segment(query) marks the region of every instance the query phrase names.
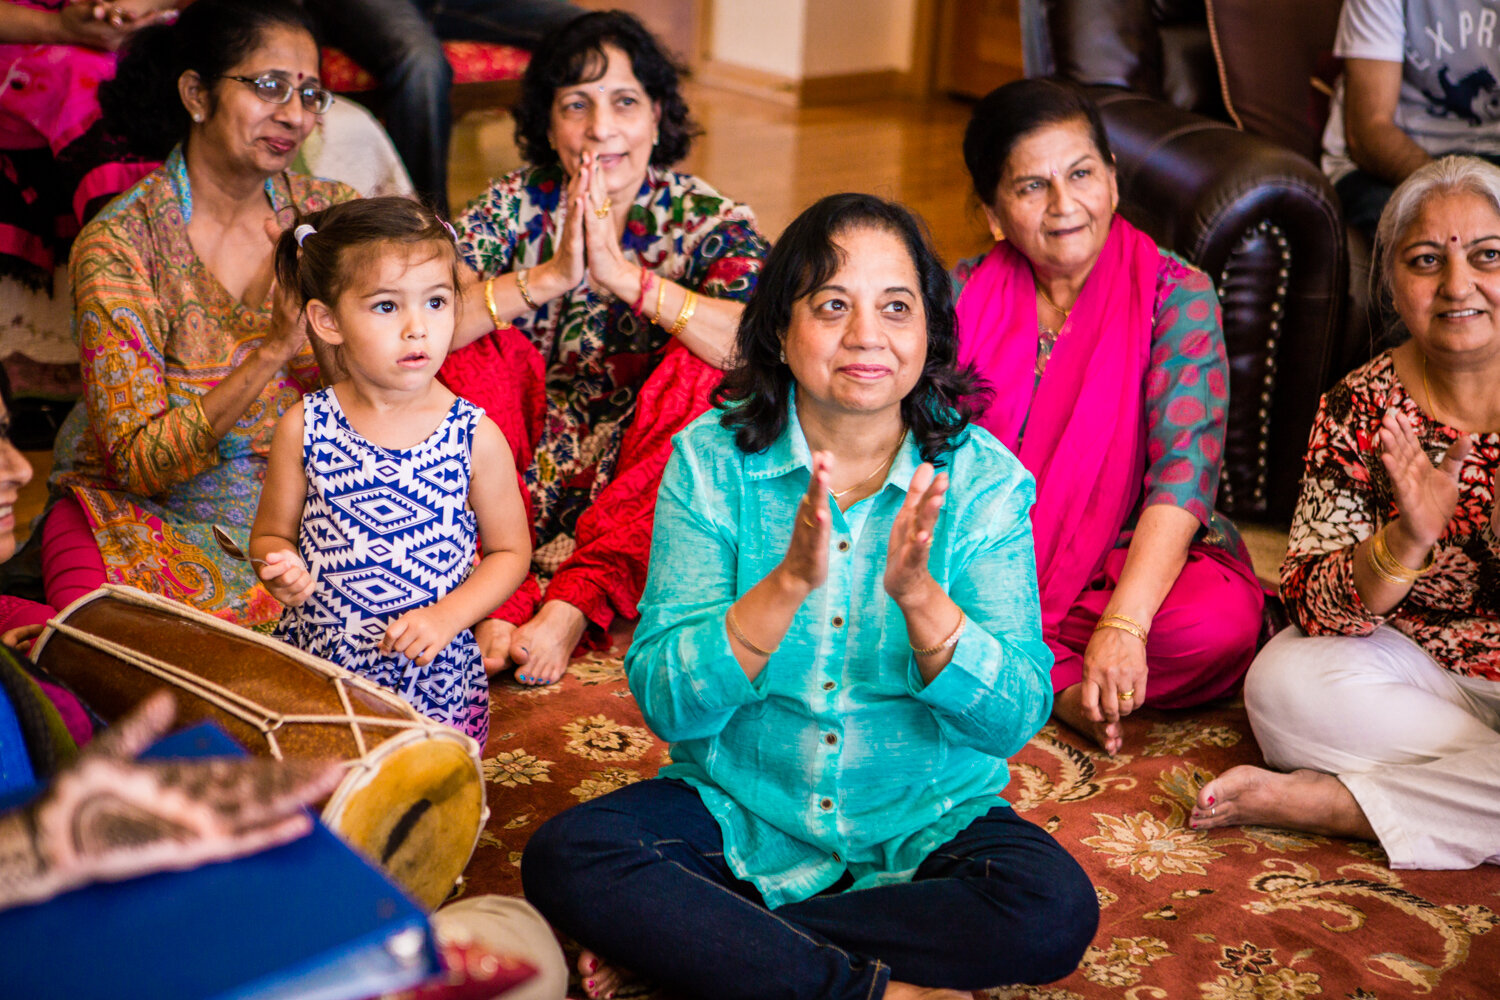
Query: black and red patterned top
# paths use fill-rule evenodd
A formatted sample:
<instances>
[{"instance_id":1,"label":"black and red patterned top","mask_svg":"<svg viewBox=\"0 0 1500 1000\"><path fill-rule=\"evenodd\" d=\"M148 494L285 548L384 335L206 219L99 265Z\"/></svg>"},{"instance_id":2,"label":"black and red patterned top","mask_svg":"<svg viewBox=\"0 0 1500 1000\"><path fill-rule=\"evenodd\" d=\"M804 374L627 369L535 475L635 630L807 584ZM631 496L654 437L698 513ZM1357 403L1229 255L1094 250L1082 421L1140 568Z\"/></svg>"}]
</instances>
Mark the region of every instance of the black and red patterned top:
<instances>
[{"instance_id":1,"label":"black and red patterned top","mask_svg":"<svg viewBox=\"0 0 1500 1000\"><path fill-rule=\"evenodd\" d=\"M1384 412L1391 407L1411 421L1425 450L1435 463L1461 432L1437 422L1420 410L1396 375L1389 351L1351 373L1323 397L1311 435L1301 493L1291 529L1288 553L1281 569L1281 594L1293 618L1309 635L1367 635L1383 622L1410 636L1443 667L1462 675L1500 681L1500 540L1492 520L1497 470L1500 466L1500 433L1476 435L1476 445L1462 467L1460 495L1455 514L1436 545L1433 570L1419 579L1401 602L1385 616L1370 614L1355 589L1353 575L1354 546L1398 515L1388 477L1380 457L1377 436Z\"/></svg>"}]
</instances>

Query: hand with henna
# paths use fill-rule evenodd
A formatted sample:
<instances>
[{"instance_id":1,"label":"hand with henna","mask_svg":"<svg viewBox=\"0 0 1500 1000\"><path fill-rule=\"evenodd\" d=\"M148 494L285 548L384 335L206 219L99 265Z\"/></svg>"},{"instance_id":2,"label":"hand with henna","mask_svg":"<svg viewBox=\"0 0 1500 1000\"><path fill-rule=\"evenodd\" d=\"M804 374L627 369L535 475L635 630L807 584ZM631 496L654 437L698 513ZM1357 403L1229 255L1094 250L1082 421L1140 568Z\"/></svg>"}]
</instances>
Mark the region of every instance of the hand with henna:
<instances>
[{"instance_id":1,"label":"hand with henna","mask_svg":"<svg viewBox=\"0 0 1500 1000\"><path fill-rule=\"evenodd\" d=\"M170 695L160 692L93 741L74 766L61 773L38 801L0 817L0 908L43 900L90 882L122 880L164 870L178 870L246 855L293 840L309 832L313 821L301 808L330 794L342 776L341 762L285 761L234 758L141 762L135 758L169 728L175 709Z\"/></svg>"}]
</instances>

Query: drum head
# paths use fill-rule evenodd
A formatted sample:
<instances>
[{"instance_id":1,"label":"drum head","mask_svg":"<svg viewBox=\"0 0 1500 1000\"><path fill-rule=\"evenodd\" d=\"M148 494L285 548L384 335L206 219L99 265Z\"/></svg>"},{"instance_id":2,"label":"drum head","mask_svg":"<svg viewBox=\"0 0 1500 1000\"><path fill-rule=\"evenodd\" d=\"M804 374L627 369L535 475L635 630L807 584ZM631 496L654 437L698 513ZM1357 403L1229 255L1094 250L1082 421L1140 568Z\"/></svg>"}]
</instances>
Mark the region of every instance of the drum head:
<instances>
[{"instance_id":1,"label":"drum head","mask_svg":"<svg viewBox=\"0 0 1500 1000\"><path fill-rule=\"evenodd\" d=\"M472 856L485 813L482 777L474 757L461 738L441 738L448 734L411 733L414 739L400 738L381 745L373 754L354 765L354 770L329 801L323 819L349 843L382 867L418 901L431 910L446 898Z\"/></svg>"}]
</instances>

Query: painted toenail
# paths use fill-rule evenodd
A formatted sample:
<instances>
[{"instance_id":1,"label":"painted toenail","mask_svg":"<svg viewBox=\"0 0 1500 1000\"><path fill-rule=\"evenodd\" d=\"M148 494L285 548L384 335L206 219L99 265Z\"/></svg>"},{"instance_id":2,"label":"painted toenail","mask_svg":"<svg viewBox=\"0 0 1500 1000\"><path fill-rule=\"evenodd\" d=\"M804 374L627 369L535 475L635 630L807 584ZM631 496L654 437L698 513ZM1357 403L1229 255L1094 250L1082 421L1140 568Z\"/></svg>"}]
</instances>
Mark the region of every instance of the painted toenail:
<instances>
[{"instance_id":1,"label":"painted toenail","mask_svg":"<svg viewBox=\"0 0 1500 1000\"><path fill-rule=\"evenodd\" d=\"M1214 805L1216 800L1212 795L1207 799L1207 803L1211 806Z\"/></svg>"},{"instance_id":2,"label":"painted toenail","mask_svg":"<svg viewBox=\"0 0 1500 1000\"><path fill-rule=\"evenodd\" d=\"M591 979L585 982L585 987L591 990L595 987L595 981Z\"/></svg>"}]
</instances>

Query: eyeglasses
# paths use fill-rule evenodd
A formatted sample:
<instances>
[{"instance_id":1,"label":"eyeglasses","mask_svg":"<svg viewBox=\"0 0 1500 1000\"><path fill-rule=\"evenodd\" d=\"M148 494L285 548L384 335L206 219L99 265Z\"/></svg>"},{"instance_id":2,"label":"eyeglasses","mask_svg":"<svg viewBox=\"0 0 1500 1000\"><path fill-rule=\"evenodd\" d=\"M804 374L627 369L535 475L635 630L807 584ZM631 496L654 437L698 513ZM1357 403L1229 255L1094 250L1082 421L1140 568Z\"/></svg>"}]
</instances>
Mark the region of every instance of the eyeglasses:
<instances>
[{"instance_id":1,"label":"eyeglasses","mask_svg":"<svg viewBox=\"0 0 1500 1000\"><path fill-rule=\"evenodd\" d=\"M312 113L321 115L329 109L334 101L334 95L326 89L309 84L299 87L274 72L267 72L255 77L250 77L226 74L224 78L244 83L253 87L257 97L266 102L279 105L288 103L294 92L299 95L304 108Z\"/></svg>"}]
</instances>

